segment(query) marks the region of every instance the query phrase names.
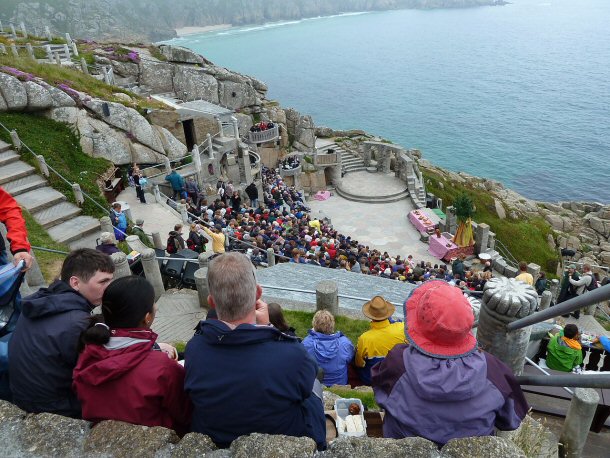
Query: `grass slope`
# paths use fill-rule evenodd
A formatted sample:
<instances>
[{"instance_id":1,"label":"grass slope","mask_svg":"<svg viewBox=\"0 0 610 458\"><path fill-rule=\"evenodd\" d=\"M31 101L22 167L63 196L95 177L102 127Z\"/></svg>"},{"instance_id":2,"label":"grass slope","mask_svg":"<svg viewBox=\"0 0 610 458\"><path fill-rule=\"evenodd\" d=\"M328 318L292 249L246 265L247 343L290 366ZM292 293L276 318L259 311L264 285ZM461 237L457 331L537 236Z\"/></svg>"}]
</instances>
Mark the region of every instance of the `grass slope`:
<instances>
[{"instance_id":1,"label":"grass slope","mask_svg":"<svg viewBox=\"0 0 610 458\"><path fill-rule=\"evenodd\" d=\"M82 151L78 138L67 125L34 114L18 113L0 113L0 122L10 130L16 130L21 140L38 155L44 156L47 164L56 170L71 183L78 183L84 191L104 207L108 206L106 201L95 181L99 174L103 174L112 164L107 160L88 156ZM53 188L63 193L71 202L75 203L72 187L52 173L48 180ZM85 214L97 217L106 216L107 212L102 210L92 203L88 198L82 207ZM24 149L20 152L22 160L38 168L38 162L31 153ZM11 144L10 134L0 127L0 139Z\"/></svg>"},{"instance_id":2,"label":"grass slope","mask_svg":"<svg viewBox=\"0 0 610 458\"><path fill-rule=\"evenodd\" d=\"M547 235L551 233L551 228L542 217L513 219L509 218L501 219L496 215L493 197L488 193L474 188L466 183L449 182L439 175L428 170L422 170L426 183L427 190L443 200L444 205L452 205L457 195L463 192L470 196L476 208L473 220L479 223L486 223L496 235L496 238L506 245L515 258L519 261L533 262L541 266L542 270L554 276L558 263L557 253L547 245Z\"/></svg>"},{"instance_id":3,"label":"grass slope","mask_svg":"<svg viewBox=\"0 0 610 458\"><path fill-rule=\"evenodd\" d=\"M28 233L28 239L33 247L41 247L66 252L70 251L68 246L53 241L42 226L37 223L34 219L27 211L22 209L22 212L25 220ZM65 254L53 253L37 250L34 248L32 251L36 258L46 282L51 283L54 279L59 277L61 266L65 257Z\"/></svg>"}]
</instances>

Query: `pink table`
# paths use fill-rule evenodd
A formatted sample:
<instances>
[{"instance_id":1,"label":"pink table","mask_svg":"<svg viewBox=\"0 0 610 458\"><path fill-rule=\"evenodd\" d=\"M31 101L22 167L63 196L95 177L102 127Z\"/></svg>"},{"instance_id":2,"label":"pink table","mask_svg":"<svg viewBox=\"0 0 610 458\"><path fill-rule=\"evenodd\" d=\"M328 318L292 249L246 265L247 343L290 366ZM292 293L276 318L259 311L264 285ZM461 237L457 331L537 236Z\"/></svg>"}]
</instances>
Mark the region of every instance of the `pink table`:
<instances>
[{"instance_id":1,"label":"pink table","mask_svg":"<svg viewBox=\"0 0 610 458\"><path fill-rule=\"evenodd\" d=\"M424 234L433 232L438 225L440 219L435 213L428 209L422 208L424 209L414 210L409 213L408 217L410 221L415 227L419 232Z\"/></svg>"},{"instance_id":2,"label":"pink table","mask_svg":"<svg viewBox=\"0 0 610 458\"><path fill-rule=\"evenodd\" d=\"M456 244L451 241L452 235L446 232L445 232L441 234L441 237L438 237L434 234L430 235L429 242L429 246L428 250L430 254L439 259L443 259L447 257L447 256L450 251L459 248Z\"/></svg>"}]
</instances>

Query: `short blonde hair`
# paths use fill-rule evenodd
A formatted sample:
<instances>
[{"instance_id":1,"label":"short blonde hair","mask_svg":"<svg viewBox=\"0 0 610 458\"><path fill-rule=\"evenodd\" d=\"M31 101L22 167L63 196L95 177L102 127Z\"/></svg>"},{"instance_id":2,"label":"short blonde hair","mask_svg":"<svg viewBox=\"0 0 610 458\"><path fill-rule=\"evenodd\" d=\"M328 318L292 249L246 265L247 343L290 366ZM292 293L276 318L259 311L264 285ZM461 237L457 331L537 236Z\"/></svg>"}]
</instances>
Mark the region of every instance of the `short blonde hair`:
<instances>
[{"instance_id":1,"label":"short blonde hair","mask_svg":"<svg viewBox=\"0 0 610 458\"><path fill-rule=\"evenodd\" d=\"M329 335L334 333L335 321L333 315L329 312L325 310L320 310L315 313L312 322L312 326L314 331Z\"/></svg>"}]
</instances>

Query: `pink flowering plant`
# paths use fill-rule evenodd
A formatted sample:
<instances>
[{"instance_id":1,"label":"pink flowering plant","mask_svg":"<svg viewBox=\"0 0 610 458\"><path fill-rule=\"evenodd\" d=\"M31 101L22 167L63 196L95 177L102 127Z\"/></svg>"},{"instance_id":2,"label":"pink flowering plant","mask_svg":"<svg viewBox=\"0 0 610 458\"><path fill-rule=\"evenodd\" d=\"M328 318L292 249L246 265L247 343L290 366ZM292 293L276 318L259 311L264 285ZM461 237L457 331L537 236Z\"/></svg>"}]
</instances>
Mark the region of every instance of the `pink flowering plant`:
<instances>
[{"instance_id":1,"label":"pink flowering plant","mask_svg":"<svg viewBox=\"0 0 610 458\"><path fill-rule=\"evenodd\" d=\"M22 81L30 81L34 79L34 77L32 74L24 72L15 68L6 66L2 66L1 68L0 66L0 71L11 75L17 78Z\"/></svg>"},{"instance_id":2,"label":"pink flowering plant","mask_svg":"<svg viewBox=\"0 0 610 458\"><path fill-rule=\"evenodd\" d=\"M64 92L77 102L80 102L80 96L79 92L69 86L69 85L65 83L61 83L57 85L57 89L58 88Z\"/></svg>"}]
</instances>

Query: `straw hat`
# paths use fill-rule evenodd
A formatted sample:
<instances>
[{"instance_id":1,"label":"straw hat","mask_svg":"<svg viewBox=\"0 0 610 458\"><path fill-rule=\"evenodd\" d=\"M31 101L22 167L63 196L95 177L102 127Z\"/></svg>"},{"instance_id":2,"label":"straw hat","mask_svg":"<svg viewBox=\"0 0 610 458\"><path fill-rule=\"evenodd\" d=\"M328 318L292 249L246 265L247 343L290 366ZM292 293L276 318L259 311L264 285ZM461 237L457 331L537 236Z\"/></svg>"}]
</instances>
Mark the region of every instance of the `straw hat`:
<instances>
[{"instance_id":1,"label":"straw hat","mask_svg":"<svg viewBox=\"0 0 610 458\"><path fill-rule=\"evenodd\" d=\"M469 355L476 350L477 344L476 339L472 334L472 326L474 322L474 315L470 304L460 289L456 288L443 281L431 280L414 289L405 303L405 333L408 340L418 351L432 357L446 359L457 358Z\"/></svg>"},{"instance_id":2,"label":"straw hat","mask_svg":"<svg viewBox=\"0 0 610 458\"><path fill-rule=\"evenodd\" d=\"M374 321L382 321L392 316L395 311L395 307L389 302L381 296L374 296L371 300L367 302L363 305L362 310L363 314L368 318Z\"/></svg>"}]
</instances>

